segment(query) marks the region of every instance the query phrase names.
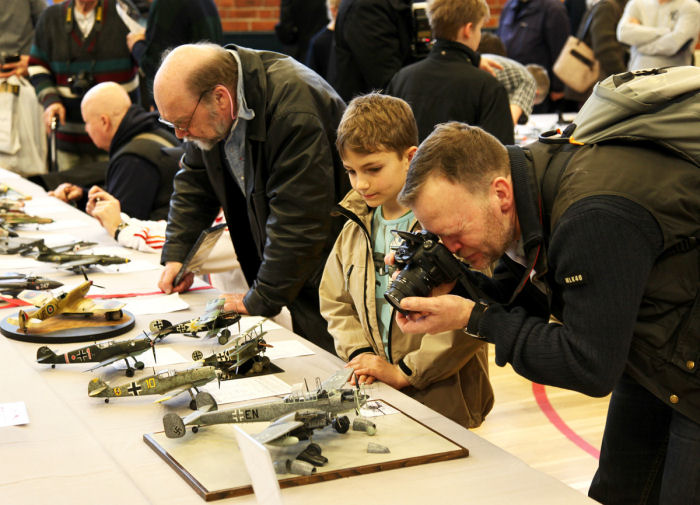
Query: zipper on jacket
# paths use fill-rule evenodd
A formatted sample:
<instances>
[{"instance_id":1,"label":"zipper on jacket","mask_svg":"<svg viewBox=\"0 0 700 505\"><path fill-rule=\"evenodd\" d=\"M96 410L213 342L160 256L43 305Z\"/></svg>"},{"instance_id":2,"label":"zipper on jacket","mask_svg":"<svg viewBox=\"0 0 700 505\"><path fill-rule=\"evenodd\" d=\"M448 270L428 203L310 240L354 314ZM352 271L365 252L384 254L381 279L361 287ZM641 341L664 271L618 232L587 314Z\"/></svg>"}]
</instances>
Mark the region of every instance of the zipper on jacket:
<instances>
[{"instance_id":1,"label":"zipper on jacket","mask_svg":"<svg viewBox=\"0 0 700 505\"><path fill-rule=\"evenodd\" d=\"M346 293L349 293L349 288L350 276L354 268L354 265L350 265L350 267L347 272L345 278L345 289Z\"/></svg>"}]
</instances>

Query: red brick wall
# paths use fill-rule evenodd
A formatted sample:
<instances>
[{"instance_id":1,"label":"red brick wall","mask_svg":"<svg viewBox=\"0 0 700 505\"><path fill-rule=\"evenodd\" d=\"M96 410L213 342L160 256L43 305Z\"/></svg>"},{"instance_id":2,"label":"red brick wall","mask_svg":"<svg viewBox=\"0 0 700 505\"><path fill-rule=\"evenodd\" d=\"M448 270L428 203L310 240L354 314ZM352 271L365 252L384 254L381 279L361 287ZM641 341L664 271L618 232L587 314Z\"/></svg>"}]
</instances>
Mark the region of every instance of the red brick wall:
<instances>
[{"instance_id":1,"label":"red brick wall","mask_svg":"<svg viewBox=\"0 0 700 505\"><path fill-rule=\"evenodd\" d=\"M272 31L279 17L279 10L280 0L214 0L218 6L224 32L243 32ZM502 6L507 0L487 0L491 8L491 18L486 26L495 28L498 23L498 18Z\"/></svg>"}]
</instances>

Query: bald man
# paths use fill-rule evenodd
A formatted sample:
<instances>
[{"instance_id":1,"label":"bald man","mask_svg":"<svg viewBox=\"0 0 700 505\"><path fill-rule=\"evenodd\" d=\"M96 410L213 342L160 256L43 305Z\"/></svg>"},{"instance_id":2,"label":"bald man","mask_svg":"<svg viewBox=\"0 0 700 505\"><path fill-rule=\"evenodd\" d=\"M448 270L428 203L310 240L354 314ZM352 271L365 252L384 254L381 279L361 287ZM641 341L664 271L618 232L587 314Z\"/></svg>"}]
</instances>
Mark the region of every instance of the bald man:
<instances>
[{"instance_id":1,"label":"bald man","mask_svg":"<svg viewBox=\"0 0 700 505\"><path fill-rule=\"evenodd\" d=\"M182 151L178 149L167 149L179 146L179 142L158 120L158 114L147 112L140 106L132 104L129 96L120 85L113 82L105 82L92 87L84 96L81 102L81 112L87 133L96 147L109 152L109 160L104 189L119 201L123 212L138 219L166 219L168 210L173 178L178 168L178 159ZM64 201L78 201L80 205L87 200L88 208L92 203L85 188L65 182L49 193Z\"/></svg>"},{"instance_id":2,"label":"bald man","mask_svg":"<svg viewBox=\"0 0 700 505\"><path fill-rule=\"evenodd\" d=\"M328 84L311 70L285 55L233 46L222 47L209 44L181 45L166 56L154 80L154 97L163 121L172 125L177 136L186 140L182 168L175 177L162 260L166 266L158 286L166 292L188 289L188 281L172 284L177 271L201 231L211 224L219 208L223 207L240 264L251 288L246 292L227 295L227 310L272 317L286 305L291 313L294 331L331 352L334 346L319 309L318 286L325 261L342 224L339 218L331 218L331 210L347 191L347 179L334 146L336 129L345 107L344 102Z\"/></svg>"}]
</instances>

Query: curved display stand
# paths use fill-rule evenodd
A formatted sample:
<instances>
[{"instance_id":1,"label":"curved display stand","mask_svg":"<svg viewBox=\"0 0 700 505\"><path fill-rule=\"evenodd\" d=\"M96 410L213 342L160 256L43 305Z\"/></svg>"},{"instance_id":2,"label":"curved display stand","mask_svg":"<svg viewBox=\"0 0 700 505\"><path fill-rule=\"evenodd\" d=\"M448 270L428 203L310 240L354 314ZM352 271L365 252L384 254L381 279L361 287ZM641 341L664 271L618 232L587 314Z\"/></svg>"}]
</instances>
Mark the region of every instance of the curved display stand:
<instances>
[{"instance_id":1,"label":"curved display stand","mask_svg":"<svg viewBox=\"0 0 700 505\"><path fill-rule=\"evenodd\" d=\"M88 342L110 338L123 334L133 328L135 324L135 317L127 311L123 311L123 315L121 319L114 321L107 321L103 316L99 316L87 318L83 316L67 316L61 315L50 318L40 323L32 324L27 332L20 330L16 323L17 319L17 313L6 317L0 322L0 332L5 336L12 339L27 342L51 344L58 343Z\"/></svg>"}]
</instances>

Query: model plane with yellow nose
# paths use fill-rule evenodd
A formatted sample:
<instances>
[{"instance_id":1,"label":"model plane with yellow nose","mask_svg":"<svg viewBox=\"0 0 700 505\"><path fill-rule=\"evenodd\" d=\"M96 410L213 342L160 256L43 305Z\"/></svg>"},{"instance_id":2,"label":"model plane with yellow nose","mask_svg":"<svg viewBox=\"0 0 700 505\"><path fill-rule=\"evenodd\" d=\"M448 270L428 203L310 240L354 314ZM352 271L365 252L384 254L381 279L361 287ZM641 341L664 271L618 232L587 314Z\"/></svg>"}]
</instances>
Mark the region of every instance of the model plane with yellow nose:
<instances>
[{"instance_id":1,"label":"model plane with yellow nose","mask_svg":"<svg viewBox=\"0 0 700 505\"><path fill-rule=\"evenodd\" d=\"M60 314L67 315L83 315L87 317L95 315L104 315L107 320L120 320L123 315L121 308L126 304L116 300L94 300L85 298L92 284L92 280L87 280L71 290L60 294L56 296L49 292L26 290L19 293L18 298L39 308L33 312L18 311L17 326L26 333L31 320L38 320L42 321Z\"/></svg>"}]
</instances>

